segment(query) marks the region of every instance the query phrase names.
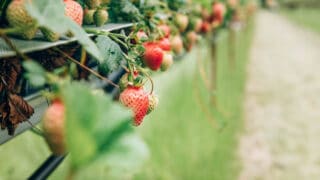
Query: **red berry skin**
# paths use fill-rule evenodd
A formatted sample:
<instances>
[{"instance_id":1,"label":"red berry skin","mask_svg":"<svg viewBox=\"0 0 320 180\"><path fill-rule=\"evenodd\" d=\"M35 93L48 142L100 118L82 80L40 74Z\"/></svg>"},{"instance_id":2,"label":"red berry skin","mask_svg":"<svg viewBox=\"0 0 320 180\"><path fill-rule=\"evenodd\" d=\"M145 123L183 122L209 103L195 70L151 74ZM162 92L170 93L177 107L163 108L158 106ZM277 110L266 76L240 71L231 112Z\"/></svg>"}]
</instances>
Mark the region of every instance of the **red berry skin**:
<instances>
[{"instance_id":1,"label":"red berry skin","mask_svg":"<svg viewBox=\"0 0 320 180\"><path fill-rule=\"evenodd\" d=\"M48 108L45 113L43 117L43 125L44 135L47 142L53 154L58 155L62 155L66 153L65 136L64 127L65 115L65 111L64 104L59 100L54 100L50 106Z\"/></svg>"},{"instance_id":2,"label":"red berry skin","mask_svg":"<svg viewBox=\"0 0 320 180\"><path fill-rule=\"evenodd\" d=\"M165 24L162 24L157 27L161 30L160 31L164 32L163 33L165 38L168 38L170 36L171 30L169 26Z\"/></svg>"},{"instance_id":3,"label":"red berry skin","mask_svg":"<svg viewBox=\"0 0 320 180\"><path fill-rule=\"evenodd\" d=\"M201 31L202 33L206 33L210 31L211 30L211 26L209 22L205 21L204 20L202 24Z\"/></svg>"},{"instance_id":4,"label":"red berry skin","mask_svg":"<svg viewBox=\"0 0 320 180\"><path fill-rule=\"evenodd\" d=\"M83 13L84 13L82 8L80 4L77 2L73 0L64 0L65 6L65 12L66 16L68 16L69 17L79 25L81 26L83 21Z\"/></svg>"},{"instance_id":5,"label":"red berry skin","mask_svg":"<svg viewBox=\"0 0 320 180\"><path fill-rule=\"evenodd\" d=\"M224 4L220 3L214 3L212 7L212 21L218 22L220 24L222 23L226 10L226 8Z\"/></svg>"},{"instance_id":6,"label":"red berry skin","mask_svg":"<svg viewBox=\"0 0 320 180\"><path fill-rule=\"evenodd\" d=\"M163 60L164 52L156 43L148 42L150 43L144 43L145 51L143 58L145 65L149 67L150 69L155 71L159 69Z\"/></svg>"},{"instance_id":7,"label":"red berry skin","mask_svg":"<svg viewBox=\"0 0 320 180\"><path fill-rule=\"evenodd\" d=\"M148 93L144 91L142 87L128 86L120 95L119 99L122 104L127 107L131 109L133 113L134 117L134 122L132 123L136 126L139 126L142 122L148 111L149 105L149 95Z\"/></svg>"},{"instance_id":8,"label":"red berry skin","mask_svg":"<svg viewBox=\"0 0 320 180\"><path fill-rule=\"evenodd\" d=\"M161 49L165 51L170 51L171 49L171 44L169 39L167 38L163 38L159 40L158 44Z\"/></svg>"}]
</instances>

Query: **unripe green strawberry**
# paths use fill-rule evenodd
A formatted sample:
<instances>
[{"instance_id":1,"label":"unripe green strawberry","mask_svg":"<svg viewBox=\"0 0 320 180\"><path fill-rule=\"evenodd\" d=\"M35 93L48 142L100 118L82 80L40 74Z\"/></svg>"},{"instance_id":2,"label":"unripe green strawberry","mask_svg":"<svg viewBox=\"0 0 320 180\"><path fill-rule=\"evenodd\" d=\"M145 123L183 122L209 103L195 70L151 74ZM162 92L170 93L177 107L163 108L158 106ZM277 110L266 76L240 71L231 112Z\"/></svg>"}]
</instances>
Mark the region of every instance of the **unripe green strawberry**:
<instances>
[{"instance_id":1,"label":"unripe green strawberry","mask_svg":"<svg viewBox=\"0 0 320 180\"><path fill-rule=\"evenodd\" d=\"M94 22L94 17L93 19L95 11L94 9L87 9L85 10L84 11L84 16L83 20L84 24L89 25L93 24Z\"/></svg>"},{"instance_id":2,"label":"unripe green strawberry","mask_svg":"<svg viewBox=\"0 0 320 180\"><path fill-rule=\"evenodd\" d=\"M158 97L154 94L150 94L148 97L149 101L149 104L147 114L151 113L158 105L159 101Z\"/></svg>"},{"instance_id":3,"label":"unripe green strawberry","mask_svg":"<svg viewBox=\"0 0 320 180\"><path fill-rule=\"evenodd\" d=\"M171 53L167 52L164 54L163 60L161 66L161 71L165 71L170 68L173 63L173 57Z\"/></svg>"},{"instance_id":4,"label":"unripe green strawberry","mask_svg":"<svg viewBox=\"0 0 320 180\"><path fill-rule=\"evenodd\" d=\"M107 10L101 9L97 10L96 9L96 13L95 11L93 18L94 16L94 22L98 27L104 25L108 20L109 15L108 14Z\"/></svg>"},{"instance_id":5,"label":"unripe green strawberry","mask_svg":"<svg viewBox=\"0 0 320 180\"><path fill-rule=\"evenodd\" d=\"M170 39L171 43L171 47L174 53L175 52L177 54L181 54L183 50L183 42L180 35L177 35L175 36Z\"/></svg>"},{"instance_id":6,"label":"unripe green strawberry","mask_svg":"<svg viewBox=\"0 0 320 180\"><path fill-rule=\"evenodd\" d=\"M60 36L59 33L56 33L47 28L43 27L40 27L40 29L42 33L43 34L45 39L52 42L59 40Z\"/></svg>"},{"instance_id":7,"label":"unripe green strawberry","mask_svg":"<svg viewBox=\"0 0 320 180\"><path fill-rule=\"evenodd\" d=\"M100 6L101 2L100 0L84 0L85 4L91 9L95 9Z\"/></svg>"},{"instance_id":8,"label":"unripe green strawberry","mask_svg":"<svg viewBox=\"0 0 320 180\"><path fill-rule=\"evenodd\" d=\"M15 27L21 28L23 31L15 34L17 35L24 39L32 39L35 35L38 29L36 25L36 21L29 15L25 8L25 0L15 0L11 2L7 8L6 13L6 18L10 26Z\"/></svg>"},{"instance_id":9,"label":"unripe green strawberry","mask_svg":"<svg viewBox=\"0 0 320 180\"><path fill-rule=\"evenodd\" d=\"M183 14L177 14L175 18L175 21L178 27L180 32L184 32L186 29L188 25L189 21L188 16L187 16Z\"/></svg>"},{"instance_id":10,"label":"unripe green strawberry","mask_svg":"<svg viewBox=\"0 0 320 180\"><path fill-rule=\"evenodd\" d=\"M42 122L43 122L43 126L44 134L46 140L52 152L56 155L62 155L66 153L65 131L64 122L65 124L65 110L64 105L60 100L56 100L52 102L52 103L48 108L44 114Z\"/></svg>"}]
</instances>

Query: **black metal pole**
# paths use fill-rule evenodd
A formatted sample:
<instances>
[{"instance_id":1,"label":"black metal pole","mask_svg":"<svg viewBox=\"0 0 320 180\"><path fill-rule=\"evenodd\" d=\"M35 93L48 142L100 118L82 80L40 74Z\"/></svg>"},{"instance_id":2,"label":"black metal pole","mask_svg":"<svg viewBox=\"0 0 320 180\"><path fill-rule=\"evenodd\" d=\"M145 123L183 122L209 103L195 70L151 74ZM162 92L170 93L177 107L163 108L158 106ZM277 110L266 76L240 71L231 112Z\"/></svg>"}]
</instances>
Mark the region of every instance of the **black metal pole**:
<instances>
[{"instance_id":1,"label":"black metal pole","mask_svg":"<svg viewBox=\"0 0 320 180\"><path fill-rule=\"evenodd\" d=\"M62 156L59 156L51 155L32 175L27 179L32 180L43 180L47 179L47 178L60 164L64 159L66 156L67 155Z\"/></svg>"}]
</instances>

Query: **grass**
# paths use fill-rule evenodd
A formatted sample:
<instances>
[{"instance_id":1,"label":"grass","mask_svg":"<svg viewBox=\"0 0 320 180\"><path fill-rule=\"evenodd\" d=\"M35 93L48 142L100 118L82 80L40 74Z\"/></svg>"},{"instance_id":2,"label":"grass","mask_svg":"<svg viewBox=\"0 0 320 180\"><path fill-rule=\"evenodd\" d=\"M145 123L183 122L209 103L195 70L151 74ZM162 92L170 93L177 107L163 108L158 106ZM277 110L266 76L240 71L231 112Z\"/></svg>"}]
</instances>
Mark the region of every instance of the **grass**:
<instances>
[{"instance_id":1,"label":"grass","mask_svg":"<svg viewBox=\"0 0 320 180\"><path fill-rule=\"evenodd\" d=\"M207 117L216 118L215 113L205 114L204 108L212 112L213 108L208 101L210 94L198 72L198 64L203 63L204 67L209 67L209 50L204 42L179 62L167 73L160 74L155 77L156 90L160 97L159 107L148 117L137 132L146 140L151 152L150 159L140 173L136 174L133 179L211 179L223 180L236 179L240 166L236 156L237 138L242 126L242 95L245 78L245 68L252 32L250 27L248 31L238 33L236 40L237 57L235 69L231 70L228 61L228 32L222 32L218 42L217 52L218 56L218 91L214 93L218 96L218 109L225 117L223 121L228 125L221 131L213 126L213 120ZM44 140L31 132L27 132L0 147L0 179L23 179L29 176L50 154ZM66 163L62 164L49 179L62 179L66 172ZM195 96L197 91L201 96ZM203 103L200 107L199 99ZM89 172L93 175L97 172Z\"/></svg>"},{"instance_id":2,"label":"grass","mask_svg":"<svg viewBox=\"0 0 320 180\"><path fill-rule=\"evenodd\" d=\"M290 19L298 23L299 24L308 28L319 33L320 33L320 13L319 9L315 8L314 9L308 8L297 8L299 9L291 10L283 10L283 13Z\"/></svg>"}]
</instances>

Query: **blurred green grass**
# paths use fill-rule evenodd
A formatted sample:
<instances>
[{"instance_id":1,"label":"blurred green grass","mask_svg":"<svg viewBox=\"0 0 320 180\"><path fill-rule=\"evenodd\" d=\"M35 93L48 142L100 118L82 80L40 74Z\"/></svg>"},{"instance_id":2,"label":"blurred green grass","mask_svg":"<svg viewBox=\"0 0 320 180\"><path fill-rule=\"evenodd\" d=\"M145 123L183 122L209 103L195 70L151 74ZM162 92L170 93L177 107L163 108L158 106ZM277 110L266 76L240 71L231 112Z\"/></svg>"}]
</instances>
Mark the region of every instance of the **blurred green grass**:
<instances>
[{"instance_id":1,"label":"blurred green grass","mask_svg":"<svg viewBox=\"0 0 320 180\"><path fill-rule=\"evenodd\" d=\"M160 91L160 103L159 107L150 117L145 120L144 125L140 128L140 132L146 141L150 148L151 154L151 158L141 172L135 176L135 179L210 179L224 180L236 179L240 166L236 156L237 142L238 135L242 128L242 98L245 79L245 67L247 60L251 36L251 28L246 32L238 33L236 42L237 56L235 69L230 70L228 59L228 33L223 31L217 41L218 45L218 93L217 91L219 110L227 116L226 120L227 126L221 131L216 128L212 127L212 123L207 117L202 109L197 102L195 95L195 87L201 90L202 100L210 111L212 107L209 103L208 92L203 83L199 82L200 78L195 65L196 61L203 61L205 67L209 67L208 63L210 59L209 51L204 44L193 51L180 65L179 69L173 69L170 73L164 74L156 78L157 83L156 87L162 86L166 89Z\"/></svg>"},{"instance_id":2,"label":"blurred green grass","mask_svg":"<svg viewBox=\"0 0 320 180\"><path fill-rule=\"evenodd\" d=\"M316 8L312 9L313 8L306 8L300 7L302 8L292 9L294 10L286 9L282 10L282 13L286 15L288 18L302 26L304 26L310 29L319 33L320 33L320 10Z\"/></svg>"},{"instance_id":3,"label":"blurred green grass","mask_svg":"<svg viewBox=\"0 0 320 180\"><path fill-rule=\"evenodd\" d=\"M214 179L221 180L236 179L240 166L236 156L237 142L237 137L242 127L242 101L243 87L245 80L245 66L247 62L248 52L252 35L252 26L246 30L237 34L236 43L236 67L231 71L228 62L228 32L223 31L217 40L218 46L218 91L216 92L218 96L219 112L223 112L227 125L221 132L216 128L212 127L212 122L197 103L200 99L208 110L213 111L212 107L209 103L209 93L200 77L197 66L197 60L203 64L208 71L210 57L208 46L204 41L166 73L155 76L155 86L160 98L159 106L145 121L138 131L145 140L151 151L150 159L141 170L141 172L135 175L133 179ZM25 133L5 144L0 146L0 180L15 179L26 179L50 154L44 140L40 137L30 132ZM67 171L67 159L53 174L49 179L63 179ZM95 175L103 176L104 171L102 167L95 172L86 172L88 177ZM197 88L201 97L194 96Z\"/></svg>"}]
</instances>

